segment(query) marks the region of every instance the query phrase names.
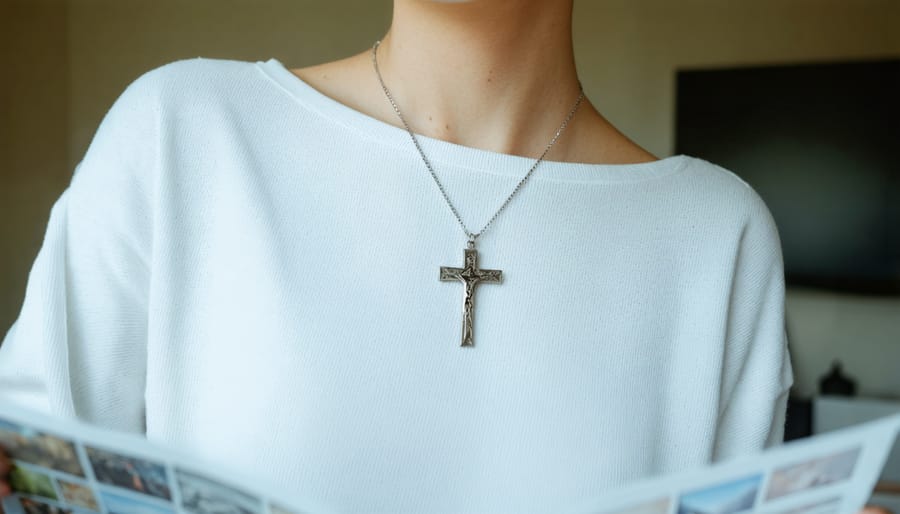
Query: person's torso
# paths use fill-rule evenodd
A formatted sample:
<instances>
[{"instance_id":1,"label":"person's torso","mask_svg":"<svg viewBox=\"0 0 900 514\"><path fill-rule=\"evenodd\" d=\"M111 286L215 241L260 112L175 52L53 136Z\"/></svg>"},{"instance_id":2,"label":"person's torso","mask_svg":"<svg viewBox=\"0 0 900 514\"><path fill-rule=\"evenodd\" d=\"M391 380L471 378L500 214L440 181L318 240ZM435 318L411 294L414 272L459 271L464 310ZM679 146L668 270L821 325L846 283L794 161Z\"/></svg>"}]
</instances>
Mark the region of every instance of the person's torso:
<instances>
[{"instance_id":1,"label":"person's torso","mask_svg":"<svg viewBox=\"0 0 900 514\"><path fill-rule=\"evenodd\" d=\"M463 318L463 283L439 281L440 266L462 267L466 237L405 132L334 104L271 62L242 65L247 81L240 91L167 111L159 166L150 306L146 416L147 436L260 475L340 510L375 512L544 512L642 476L698 465L711 459L730 285L744 215L739 204L744 184L707 162L684 155L633 166L542 164L478 241L479 267L502 270L502 283L476 286L473 348L460 347ZM525 174L532 161L425 139L422 146L469 230L480 231ZM205 126L193 122L192 109L203 109Z\"/></svg>"}]
</instances>

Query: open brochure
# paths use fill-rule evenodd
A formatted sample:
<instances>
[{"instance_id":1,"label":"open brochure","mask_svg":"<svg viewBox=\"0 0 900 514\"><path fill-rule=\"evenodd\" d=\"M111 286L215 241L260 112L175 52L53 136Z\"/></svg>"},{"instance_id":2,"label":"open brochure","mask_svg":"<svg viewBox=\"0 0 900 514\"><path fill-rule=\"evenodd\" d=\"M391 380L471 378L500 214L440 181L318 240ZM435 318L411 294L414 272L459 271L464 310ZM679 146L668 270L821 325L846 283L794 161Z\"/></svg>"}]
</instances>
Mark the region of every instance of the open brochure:
<instances>
[{"instance_id":1,"label":"open brochure","mask_svg":"<svg viewBox=\"0 0 900 514\"><path fill-rule=\"evenodd\" d=\"M1 502L7 514L292 514L331 512L299 494L278 490L256 478L221 471L219 466L161 447L135 435L124 434L51 417L7 405L0 405L0 446L13 460L15 466L9 478L16 492ZM745 456L727 462L639 482L574 506L560 506L559 512L613 514L854 514L866 503L900 429L900 414L854 427L790 443L758 454Z\"/></svg>"}]
</instances>

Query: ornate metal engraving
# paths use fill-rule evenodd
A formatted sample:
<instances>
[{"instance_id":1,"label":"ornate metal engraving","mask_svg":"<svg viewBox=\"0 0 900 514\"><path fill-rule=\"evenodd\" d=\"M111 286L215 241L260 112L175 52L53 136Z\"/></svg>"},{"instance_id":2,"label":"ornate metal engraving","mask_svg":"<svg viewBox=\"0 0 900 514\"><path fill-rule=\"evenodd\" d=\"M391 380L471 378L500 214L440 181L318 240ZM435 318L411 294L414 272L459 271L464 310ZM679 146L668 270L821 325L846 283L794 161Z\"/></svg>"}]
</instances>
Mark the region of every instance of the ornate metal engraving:
<instances>
[{"instance_id":1,"label":"ornate metal engraving","mask_svg":"<svg viewBox=\"0 0 900 514\"><path fill-rule=\"evenodd\" d=\"M463 322L461 347L474 346L473 335L474 301L475 286L481 283L501 283L502 270L482 270L477 268L477 250L471 248L464 250L464 268L440 267L440 281L459 281L465 284L465 290L463 304Z\"/></svg>"}]
</instances>

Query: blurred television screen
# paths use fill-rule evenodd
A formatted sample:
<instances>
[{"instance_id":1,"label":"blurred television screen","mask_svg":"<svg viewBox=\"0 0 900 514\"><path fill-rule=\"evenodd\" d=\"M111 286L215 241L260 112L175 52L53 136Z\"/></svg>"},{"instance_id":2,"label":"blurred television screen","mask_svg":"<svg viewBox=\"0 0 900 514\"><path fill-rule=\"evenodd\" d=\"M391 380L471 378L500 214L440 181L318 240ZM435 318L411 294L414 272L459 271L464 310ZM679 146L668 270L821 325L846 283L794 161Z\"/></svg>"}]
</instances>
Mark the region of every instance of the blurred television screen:
<instances>
[{"instance_id":1,"label":"blurred television screen","mask_svg":"<svg viewBox=\"0 0 900 514\"><path fill-rule=\"evenodd\" d=\"M853 62L838 62L713 69L681 70L677 73L675 151L705 159L733 171L759 193L775 217L783 247L788 286L805 286L853 293L900 295L900 81L900 59Z\"/></svg>"}]
</instances>

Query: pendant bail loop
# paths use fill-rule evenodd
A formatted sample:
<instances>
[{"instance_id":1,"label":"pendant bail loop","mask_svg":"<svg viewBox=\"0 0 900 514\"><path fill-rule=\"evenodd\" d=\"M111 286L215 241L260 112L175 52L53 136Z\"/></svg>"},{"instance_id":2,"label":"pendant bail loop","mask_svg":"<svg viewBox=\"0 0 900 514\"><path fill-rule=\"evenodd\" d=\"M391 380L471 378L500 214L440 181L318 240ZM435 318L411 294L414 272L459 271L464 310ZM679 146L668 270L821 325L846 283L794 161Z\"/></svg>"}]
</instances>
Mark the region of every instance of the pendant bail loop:
<instances>
[{"instance_id":1,"label":"pendant bail loop","mask_svg":"<svg viewBox=\"0 0 900 514\"><path fill-rule=\"evenodd\" d=\"M473 234L470 234L468 239L468 243L467 245L469 249L474 249L475 247L475 242L477 235Z\"/></svg>"}]
</instances>

